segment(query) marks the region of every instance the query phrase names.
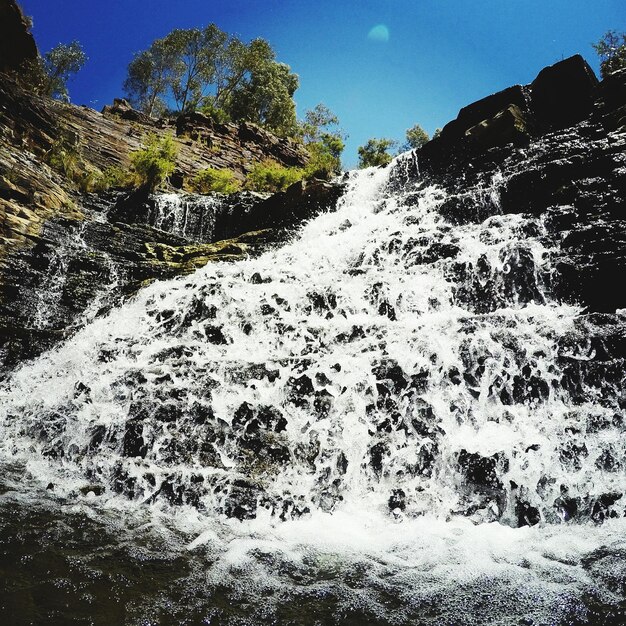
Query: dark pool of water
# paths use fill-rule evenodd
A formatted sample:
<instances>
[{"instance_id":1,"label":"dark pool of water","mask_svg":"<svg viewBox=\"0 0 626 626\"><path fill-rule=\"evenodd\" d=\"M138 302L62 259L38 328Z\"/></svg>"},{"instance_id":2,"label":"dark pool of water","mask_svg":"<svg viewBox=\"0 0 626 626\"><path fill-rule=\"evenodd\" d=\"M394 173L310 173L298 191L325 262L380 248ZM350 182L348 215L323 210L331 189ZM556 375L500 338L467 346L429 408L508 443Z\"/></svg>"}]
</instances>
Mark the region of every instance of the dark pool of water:
<instances>
[{"instance_id":1,"label":"dark pool of water","mask_svg":"<svg viewBox=\"0 0 626 626\"><path fill-rule=\"evenodd\" d=\"M208 556L200 551L188 552L182 548L188 538L180 537L180 546L170 535L166 538L138 527L115 533L110 527L47 497L34 504L9 491L0 497L0 626L42 625L147 626L200 625L249 626L259 624L282 626L321 626L339 624L349 626L433 625L456 626L483 624L514 624L540 626L618 626L626 623L626 603L608 606L592 598L564 598L557 615L550 619L534 620L518 614L505 589L494 584L450 590L450 595L458 595L455 601L435 595L419 607L404 611L401 600L376 589L378 610L377 616L362 607L345 605L338 586L334 592L332 582L321 587L309 582L267 602L251 597L234 588L209 588L205 580ZM447 615L441 606L453 604L464 609L462 618ZM380 608L388 610L389 619L380 616Z\"/></svg>"}]
</instances>

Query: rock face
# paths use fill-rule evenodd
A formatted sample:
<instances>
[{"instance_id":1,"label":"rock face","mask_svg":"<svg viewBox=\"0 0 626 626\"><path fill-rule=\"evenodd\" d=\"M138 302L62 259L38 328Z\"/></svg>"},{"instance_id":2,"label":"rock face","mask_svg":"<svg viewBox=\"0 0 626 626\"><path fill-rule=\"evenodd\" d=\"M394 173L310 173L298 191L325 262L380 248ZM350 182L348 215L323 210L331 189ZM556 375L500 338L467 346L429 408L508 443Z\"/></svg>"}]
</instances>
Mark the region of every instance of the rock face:
<instances>
[{"instance_id":1,"label":"rock face","mask_svg":"<svg viewBox=\"0 0 626 626\"><path fill-rule=\"evenodd\" d=\"M26 61L35 59L39 53L33 37L29 31L29 24L15 0L0 0L0 72L16 71Z\"/></svg>"},{"instance_id":2,"label":"rock face","mask_svg":"<svg viewBox=\"0 0 626 626\"><path fill-rule=\"evenodd\" d=\"M419 154L435 169L445 168L446 162L464 152L474 153L510 143L522 144L549 131L568 127L582 120L591 113L598 97L599 83L592 69L580 55L576 55L549 67L544 68L530 85L517 85L491 95L461 109L456 119L445 125L439 137L426 144Z\"/></svg>"},{"instance_id":3,"label":"rock face","mask_svg":"<svg viewBox=\"0 0 626 626\"><path fill-rule=\"evenodd\" d=\"M105 172L109 167L129 168L129 153L140 148L147 133L173 136L178 148L177 168L171 180L183 189L199 171L210 167L231 170L239 180L257 163L269 158L286 165L305 165L308 154L293 141L278 138L249 124L239 127L233 124L218 128L203 126L202 133L192 133L190 121L177 129L175 122L152 120L133 110L121 100L102 114L86 107L79 107L32 96L6 77L0 77L0 166L0 226L6 245L21 244L29 234L36 234L43 220L54 215L78 215L76 186L48 166L51 152L62 148L71 153L78 174L98 171Z\"/></svg>"},{"instance_id":4,"label":"rock face","mask_svg":"<svg viewBox=\"0 0 626 626\"><path fill-rule=\"evenodd\" d=\"M531 86L508 89L464 110L450 128L396 167L394 184L401 188L409 181L438 185L448 193L439 211L450 225L483 224L490 220L496 229L502 214L525 214L529 237L537 237L550 256L544 260L552 270L541 279L551 299L582 308L559 363L565 371L562 381L576 404L584 401L584 385L595 388L599 402L604 404L605 390L621 378L626 358L623 311L626 307L626 292L623 288L626 268L626 72L613 75L599 83L579 56L543 70ZM516 286L518 302L542 302L543 297L534 282L538 276L525 250L508 250L502 259L508 270L502 280ZM469 268L460 262L454 271L457 279L479 272L481 279L458 291L457 296L463 302L473 302L480 313L493 310L490 282L497 271L486 260L483 267ZM455 250L434 249L429 262L447 259ZM515 107L524 120L524 132L511 134L518 116L508 112ZM546 391L526 377L527 390L539 398ZM536 512L520 507L520 519L536 520ZM524 387L520 384L512 396L524 397ZM527 97L526 106L520 106L522 96ZM490 116L481 122L475 121L482 115ZM582 360L573 355L587 355Z\"/></svg>"},{"instance_id":5,"label":"rock face","mask_svg":"<svg viewBox=\"0 0 626 626\"><path fill-rule=\"evenodd\" d=\"M22 360L33 357L68 336L82 324L92 319L151 281L171 278L189 273L210 262L238 260L261 252L284 241L289 228L336 202L342 191L342 185L315 181L307 184L298 183L284 193L269 196L245 192L231 196L166 195L143 198L135 194L112 192L101 195L90 194L80 199L80 213L59 215L45 219L38 232L29 234L29 245L15 245L0 258L0 369L13 367ZM166 220L174 202L192 215L207 211L206 221L210 228L180 229L175 219Z\"/></svg>"},{"instance_id":6,"label":"rock face","mask_svg":"<svg viewBox=\"0 0 626 626\"><path fill-rule=\"evenodd\" d=\"M109 220L131 224L144 224L178 234L194 242L216 241L233 237L246 232L261 229L283 230L295 227L304 220L312 218L322 210L334 207L343 191L343 184L318 180L296 182L285 191L273 195L250 192L242 192L225 196L220 194L206 196L194 194L166 194L142 198L133 193L121 196L109 213Z\"/></svg>"},{"instance_id":7,"label":"rock face","mask_svg":"<svg viewBox=\"0 0 626 626\"><path fill-rule=\"evenodd\" d=\"M92 319L151 281L171 278L189 273L211 261L231 261L257 254L281 241L274 230L261 230L213 243L192 243L187 239L148 226L106 221L106 212L115 198L92 198L85 198L83 207L84 217L80 220L57 218L47 221L35 246L21 249L3 259L3 282L0 303L0 359L4 367L12 367L23 359L35 356L71 334L82 323Z\"/></svg>"},{"instance_id":8,"label":"rock face","mask_svg":"<svg viewBox=\"0 0 626 626\"><path fill-rule=\"evenodd\" d=\"M414 153L414 164L397 170L398 182L404 177L420 178L443 187L452 195L442 210L448 220L458 223L477 222L501 213L531 213L541 218L556 256L558 273L553 279L553 287L563 300L584 305L591 311L610 312L626 307L626 292L609 286L623 279L626 268L626 222L624 215L626 200L626 72L617 73L600 82L582 57L574 56L541 71L531 85L512 87L462 109L457 118L443 129L441 136Z\"/></svg>"}]
</instances>

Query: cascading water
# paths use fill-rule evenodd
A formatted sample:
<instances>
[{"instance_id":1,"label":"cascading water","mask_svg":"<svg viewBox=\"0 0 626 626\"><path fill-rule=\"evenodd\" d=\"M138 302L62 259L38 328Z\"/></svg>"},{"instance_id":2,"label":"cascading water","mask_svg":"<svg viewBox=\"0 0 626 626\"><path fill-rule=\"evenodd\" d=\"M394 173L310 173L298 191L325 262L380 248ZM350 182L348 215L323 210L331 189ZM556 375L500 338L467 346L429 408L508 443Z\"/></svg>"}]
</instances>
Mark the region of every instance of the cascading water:
<instances>
[{"instance_id":1,"label":"cascading water","mask_svg":"<svg viewBox=\"0 0 626 626\"><path fill-rule=\"evenodd\" d=\"M188 194L161 194L154 197L154 205L145 216L147 223L161 230L199 242L208 242L240 235L247 219L255 204L264 199L263 195L250 192L237 193L237 202L232 202L228 195L218 195L208 196Z\"/></svg>"},{"instance_id":2,"label":"cascading water","mask_svg":"<svg viewBox=\"0 0 626 626\"><path fill-rule=\"evenodd\" d=\"M8 484L17 473L31 498L49 485L59 499L100 521L136 520L184 534L190 554L202 554L194 579L198 590L226 588L229 601L247 608L233 617L223 606L203 610L221 623L532 624L584 623L588 596L609 604L621 600L620 584L608 584L624 574L618 560L593 561L588 555L608 544L615 555L625 548L622 498L626 455L622 421L613 409L620 383L599 390L576 378L576 365L595 358L582 332L578 308L557 303L550 295L551 257L540 218L498 214L481 223L451 227L438 211L447 194L419 182L397 193L388 185L389 169L355 172L336 212L324 214L307 224L294 242L249 261L210 265L188 277L151 285L122 307L91 323L64 345L16 371L2 388L0 452ZM483 191L496 201L499 179L494 179Z\"/></svg>"},{"instance_id":3,"label":"cascading water","mask_svg":"<svg viewBox=\"0 0 626 626\"><path fill-rule=\"evenodd\" d=\"M212 237L215 225L215 213L220 204L219 198L209 196L204 198L196 198L194 202L189 202L178 194L162 194L155 199L155 214L152 220L154 227L183 236L200 236L208 240Z\"/></svg>"}]
</instances>

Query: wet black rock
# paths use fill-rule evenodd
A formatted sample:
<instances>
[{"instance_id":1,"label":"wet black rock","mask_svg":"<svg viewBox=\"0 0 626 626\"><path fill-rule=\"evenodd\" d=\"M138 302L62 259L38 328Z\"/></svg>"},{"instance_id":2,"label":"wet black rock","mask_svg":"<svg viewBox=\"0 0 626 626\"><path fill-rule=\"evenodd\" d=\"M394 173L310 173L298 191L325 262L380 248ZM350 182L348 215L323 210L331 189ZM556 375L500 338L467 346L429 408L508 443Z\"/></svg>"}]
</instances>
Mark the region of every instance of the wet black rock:
<instances>
[{"instance_id":1,"label":"wet black rock","mask_svg":"<svg viewBox=\"0 0 626 626\"><path fill-rule=\"evenodd\" d=\"M529 504L528 502L517 500L515 507L515 513L517 517L518 526L533 526L537 524L541 521L541 515L538 508Z\"/></svg>"},{"instance_id":2,"label":"wet black rock","mask_svg":"<svg viewBox=\"0 0 626 626\"><path fill-rule=\"evenodd\" d=\"M396 510L404 511L406 508L406 495L403 489L393 489L388 501L388 506L390 511L393 512Z\"/></svg>"},{"instance_id":3,"label":"wet black rock","mask_svg":"<svg viewBox=\"0 0 626 626\"><path fill-rule=\"evenodd\" d=\"M226 516L241 520L252 519L256 517L260 493L260 489L256 484L243 480L236 480L228 489L223 501L222 507L222 511Z\"/></svg>"},{"instance_id":4,"label":"wet black rock","mask_svg":"<svg viewBox=\"0 0 626 626\"><path fill-rule=\"evenodd\" d=\"M144 423L142 418L132 418L127 420L125 430L123 441L123 452L124 456L145 458L149 449L143 438Z\"/></svg>"},{"instance_id":5,"label":"wet black rock","mask_svg":"<svg viewBox=\"0 0 626 626\"><path fill-rule=\"evenodd\" d=\"M499 474L508 470L508 460L502 455L498 453L488 457L484 457L477 453L471 453L463 449L458 454L457 460L460 471L467 483L478 490L500 490L504 487Z\"/></svg>"},{"instance_id":6,"label":"wet black rock","mask_svg":"<svg viewBox=\"0 0 626 626\"><path fill-rule=\"evenodd\" d=\"M309 398L314 394L314 388L311 380L306 374L299 377L290 377L286 384L287 399L297 406L308 406L309 402Z\"/></svg>"}]
</instances>

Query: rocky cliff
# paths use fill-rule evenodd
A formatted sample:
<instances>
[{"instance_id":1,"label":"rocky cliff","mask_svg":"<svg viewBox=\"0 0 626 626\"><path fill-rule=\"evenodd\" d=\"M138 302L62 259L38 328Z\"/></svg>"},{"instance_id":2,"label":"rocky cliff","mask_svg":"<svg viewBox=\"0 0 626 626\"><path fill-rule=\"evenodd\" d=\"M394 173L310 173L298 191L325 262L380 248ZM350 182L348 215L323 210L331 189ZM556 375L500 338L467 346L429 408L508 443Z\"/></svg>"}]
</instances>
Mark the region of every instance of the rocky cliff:
<instances>
[{"instance_id":1,"label":"rocky cliff","mask_svg":"<svg viewBox=\"0 0 626 626\"><path fill-rule=\"evenodd\" d=\"M552 277L553 287L564 300L582 304L591 311L610 312L626 307L626 292L614 286L623 279L626 263L626 71L614 74L600 82L582 57L574 56L541 71L531 85L512 87L465 107L454 120L445 126L440 136L413 153L413 161L395 169L396 184L404 184L408 178L440 185L451 194L442 211L452 223L481 222L493 215L518 213L532 214L541 219L545 234L557 258L557 274Z\"/></svg>"}]
</instances>

